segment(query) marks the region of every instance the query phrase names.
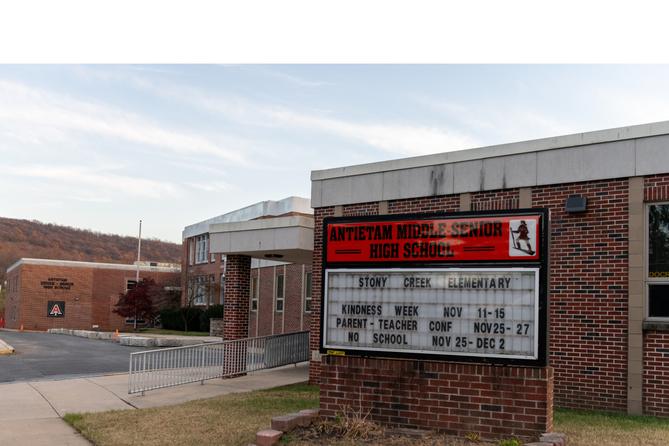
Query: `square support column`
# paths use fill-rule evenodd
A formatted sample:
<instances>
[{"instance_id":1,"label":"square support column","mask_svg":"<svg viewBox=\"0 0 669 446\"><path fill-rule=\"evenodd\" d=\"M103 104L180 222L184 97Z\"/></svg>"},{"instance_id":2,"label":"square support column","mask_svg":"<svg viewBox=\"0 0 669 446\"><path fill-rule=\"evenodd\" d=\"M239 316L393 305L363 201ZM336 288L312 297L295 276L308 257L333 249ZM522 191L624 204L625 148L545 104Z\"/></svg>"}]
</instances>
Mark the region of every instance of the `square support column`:
<instances>
[{"instance_id":1,"label":"square support column","mask_svg":"<svg viewBox=\"0 0 669 446\"><path fill-rule=\"evenodd\" d=\"M226 274L224 299L224 340L231 340L249 337L249 309L250 285L251 257L244 255L227 255L226 262Z\"/></svg>"}]
</instances>

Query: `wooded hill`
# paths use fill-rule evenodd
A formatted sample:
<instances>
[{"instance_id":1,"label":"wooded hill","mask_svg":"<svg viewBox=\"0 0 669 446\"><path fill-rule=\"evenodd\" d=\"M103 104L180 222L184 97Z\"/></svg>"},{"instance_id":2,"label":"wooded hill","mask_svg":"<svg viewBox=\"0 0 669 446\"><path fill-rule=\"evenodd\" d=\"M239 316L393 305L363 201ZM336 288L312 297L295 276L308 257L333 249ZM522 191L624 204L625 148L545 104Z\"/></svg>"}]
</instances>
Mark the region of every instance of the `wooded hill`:
<instances>
[{"instance_id":1,"label":"wooded hill","mask_svg":"<svg viewBox=\"0 0 669 446\"><path fill-rule=\"evenodd\" d=\"M36 221L13 219L0 217L0 284L5 283L6 269L21 258L36 258L132 264L136 260L137 250L137 238L110 234L106 234L64 226L43 223ZM148 261L180 263L182 245L153 239L143 239L141 258Z\"/></svg>"}]
</instances>

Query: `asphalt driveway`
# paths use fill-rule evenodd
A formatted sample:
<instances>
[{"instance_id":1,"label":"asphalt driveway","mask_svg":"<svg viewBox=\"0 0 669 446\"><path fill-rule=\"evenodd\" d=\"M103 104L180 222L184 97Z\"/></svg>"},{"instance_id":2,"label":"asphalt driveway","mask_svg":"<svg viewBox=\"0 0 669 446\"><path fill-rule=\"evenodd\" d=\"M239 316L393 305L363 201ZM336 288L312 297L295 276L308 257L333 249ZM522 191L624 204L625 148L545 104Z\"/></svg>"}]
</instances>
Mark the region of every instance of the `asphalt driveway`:
<instances>
[{"instance_id":1,"label":"asphalt driveway","mask_svg":"<svg viewBox=\"0 0 669 446\"><path fill-rule=\"evenodd\" d=\"M0 382L5 382L60 378L76 376L95 375L128 371L130 353L135 351L148 350L143 348L121 346L109 341L94 340L72 336L43 333L0 331L0 338L15 347L15 354L6 356L0 356Z\"/></svg>"}]
</instances>

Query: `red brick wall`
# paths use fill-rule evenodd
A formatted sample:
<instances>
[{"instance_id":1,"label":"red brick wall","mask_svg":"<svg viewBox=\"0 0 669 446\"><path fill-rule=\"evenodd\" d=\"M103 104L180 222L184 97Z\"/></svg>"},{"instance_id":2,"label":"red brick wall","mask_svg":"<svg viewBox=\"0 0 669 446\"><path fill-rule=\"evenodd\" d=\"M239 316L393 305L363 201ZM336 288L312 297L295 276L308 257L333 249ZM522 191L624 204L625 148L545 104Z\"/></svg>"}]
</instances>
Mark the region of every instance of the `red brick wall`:
<instances>
[{"instance_id":1,"label":"red brick wall","mask_svg":"<svg viewBox=\"0 0 669 446\"><path fill-rule=\"evenodd\" d=\"M653 330L644 331L644 354L643 398L644 412L650 415L669 417L669 332L661 332ZM669 201L669 174L644 177L644 196L646 202Z\"/></svg>"},{"instance_id":2,"label":"red brick wall","mask_svg":"<svg viewBox=\"0 0 669 446\"><path fill-rule=\"evenodd\" d=\"M346 216L373 215L377 215L379 211L379 206L377 202L370 202L368 203L364 203L347 205L343 207L343 215Z\"/></svg>"},{"instance_id":3,"label":"red brick wall","mask_svg":"<svg viewBox=\"0 0 669 446\"><path fill-rule=\"evenodd\" d=\"M539 187L532 189L533 207L548 207L551 211L550 294L550 364L555 368L555 401L558 406L565 407L625 411L627 407L627 336L628 302L627 242L628 238L628 179ZM566 214L564 210L565 201L570 194L579 194L588 197L587 212L579 214Z\"/></svg>"},{"instance_id":4,"label":"red brick wall","mask_svg":"<svg viewBox=\"0 0 669 446\"><path fill-rule=\"evenodd\" d=\"M272 322L274 310L274 287L275 267L267 267L259 269L260 279L259 314L258 315L259 325L258 336L264 336L274 334Z\"/></svg>"},{"instance_id":5,"label":"red brick wall","mask_svg":"<svg viewBox=\"0 0 669 446\"><path fill-rule=\"evenodd\" d=\"M371 419L384 423L406 427L437 429L459 435L474 431L488 438L513 435L533 439L552 428L552 404L547 406L547 400L552 393L552 373L551 368L497 367L440 362L324 356L321 363L312 360L310 368L310 381L321 383L321 411L324 416L334 416L337 411L354 409L365 414L369 411ZM459 196L442 196L413 200L395 200L388 203L388 213L451 212L459 210ZM322 222L324 217L334 213L334 208L315 208L314 255L314 296L319 306L314 308L316 315L320 310L322 258ZM377 202L343 206L343 216L378 214ZM313 317L311 327L311 350L319 348L320 321ZM476 202L486 203L484 197Z\"/></svg>"},{"instance_id":6,"label":"red brick wall","mask_svg":"<svg viewBox=\"0 0 669 446\"><path fill-rule=\"evenodd\" d=\"M284 313L283 314L284 320L283 333L292 332L301 330L301 315L303 312L302 265L295 264L286 265Z\"/></svg>"},{"instance_id":7,"label":"red brick wall","mask_svg":"<svg viewBox=\"0 0 669 446\"><path fill-rule=\"evenodd\" d=\"M126 279L135 279L134 271L78 267L22 264L10 273L10 277L19 279L19 285L16 291L11 291L9 298L7 328L20 328L22 323L25 329L34 330L46 330L50 328L91 329L93 325L98 325L100 330L126 329L125 319L111 312L118 301L120 293L125 291ZM179 273L148 272L142 271L139 278L153 278L157 283L175 285L179 280ZM70 290L46 289L42 287L41 282L54 277L67 279L72 284ZM47 305L50 300L65 301L65 317L60 318L47 317Z\"/></svg>"},{"instance_id":8,"label":"red brick wall","mask_svg":"<svg viewBox=\"0 0 669 446\"><path fill-rule=\"evenodd\" d=\"M652 175L644 178L644 201L650 202L657 201L664 201L669 200L669 175L665 174L658 175Z\"/></svg>"},{"instance_id":9,"label":"red brick wall","mask_svg":"<svg viewBox=\"0 0 669 446\"><path fill-rule=\"evenodd\" d=\"M249 294L250 282L251 258L243 255L228 255L227 259L225 289L224 314L224 339L228 340L244 338L248 337L249 329Z\"/></svg>"},{"instance_id":10,"label":"red brick wall","mask_svg":"<svg viewBox=\"0 0 669 446\"><path fill-rule=\"evenodd\" d=\"M648 331L644 333L644 348L643 365L644 369L643 380L643 399L644 413L656 416L669 416L669 332Z\"/></svg>"},{"instance_id":11,"label":"red brick wall","mask_svg":"<svg viewBox=\"0 0 669 446\"><path fill-rule=\"evenodd\" d=\"M554 369L555 401L558 406L625 411L627 406L628 242L628 179L619 179L537 187L532 188L532 206L551 209L550 310L550 362ZM645 331L644 336L644 407L647 414L669 416L669 332ZM388 213L414 213L451 212L459 210L459 194L388 201ZM518 189L471 193L472 210L493 210L519 207ZM314 294L314 311L320 311L321 253L322 236L320 232L323 216L334 214L334 207L315 209ZM644 177L644 200L648 202L669 201L669 174ZM582 214L569 215L564 212L565 199L572 194L581 194L588 198L588 211ZM369 215L378 212L377 202L343 206L343 215ZM312 318L311 349L318 349L320 320ZM311 381L317 382L321 364L312 361Z\"/></svg>"},{"instance_id":12,"label":"red brick wall","mask_svg":"<svg viewBox=\"0 0 669 446\"><path fill-rule=\"evenodd\" d=\"M275 307L273 287L275 271L283 271L284 266L274 266L255 268L251 271L251 277L259 277L260 281L259 286L260 290L258 304L258 311L249 311L249 336L262 336L305 330L309 330L310 318L310 313L304 312L304 299L302 279L302 269L304 265L305 274L311 271L311 265L289 264L285 266L286 275L285 304L284 313L274 311ZM275 318L274 331L272 331L272 315L273 311ZM285 325L282 325L282 317L285 317ZM251 309L251 295L248 302Z\"/></svg>"},{"instance_id":13,"label":"red brick wall","mask_svg":"<svg viewBox=\"0 0 669 446\"><path fill-rule=\"evenodd\" d=\"M220 296L221 274L225 274L225 262L221 260L221 254L214 254L214 261L209 253L206 262L198 264L189 265L189 244L194 243L194 238L188 238L182 242L183 249L182 252L182 298L182 305L185 304L188 298L188 290L189 280L193 279L198 276L214 277L213 285L210 289L212 306L220 304Z\"/></svg>"},{"instance_id":14,"label":"red brick wall","mask_svg":"<svg viewBox=\"0 0 669 446\"><path fill-rule=\"evenodd\" d=\"M314 208L314 244L312 268L313 272L312 285L313 292L312 311L313 316L310 320L310 351L318 351L320 347L320 317L322 294L322 250L323 236L322 232L323 218L334 215L334 207ZM321 364L320 360L311 360L309 368L309 381L313 384L319 383L321 370Z\"/></svg>"},{"instance_id":15,"label":"red brick wall","mask_svg":"<svg viewBox=\"0 0 669 446\"><path fill-rule=\"evenodd\" d=\"M274 334L281 333L283 325L284 317L284 311L276 311L276 302L274 298L276 294L276 289L272 299L273 304L272 309L274 313L274 319L273 332ZM286 284L286 276L285 265L275 266L275 275L278 276L282 274L284 275L284 310L285 308L285 297L287 289ZM276 285L278 287L278 279Z\"/></svg>"},{"instance_id":16,"label":"red brick wall","mask_svg":"<svg viewBox=\"0 0 669 446\"><path fill-rule=\"evenodd\" d=\"M459 195L446 195L444 196L426 197L414 199L410 199L392 200L388 202L388 210L389 214L416 213L454 212L459 210L460 202Z\"/></svg>"},{"instance_id":17,"label":"red brick wall","mask_svg":"<svg viewBox=\"0 0 669 446\"><path fill-rule=\"evenodd\" d=\"M502 190L482 192L472 194L471 203L471 210L474 211L495 210L514 209L519 209L519 189L510 189L508 190Z\"/></svg>"},{"instance_id":18,"label":"red brick wall","mask_svg":"<svg viewBox=\"0 0 669 446\"><path fill-rule=\"evenodd\" d=\"M540 433L552 431L552 369L464 364L444 362L379 359L327 356L324 360L320 389L320 414L330 418L343 411L353 411L385 424L411 428L429 428L460 436L474 431L484 438L517 437L528 440L535 439Z\"/></svg>"}]
</instances>

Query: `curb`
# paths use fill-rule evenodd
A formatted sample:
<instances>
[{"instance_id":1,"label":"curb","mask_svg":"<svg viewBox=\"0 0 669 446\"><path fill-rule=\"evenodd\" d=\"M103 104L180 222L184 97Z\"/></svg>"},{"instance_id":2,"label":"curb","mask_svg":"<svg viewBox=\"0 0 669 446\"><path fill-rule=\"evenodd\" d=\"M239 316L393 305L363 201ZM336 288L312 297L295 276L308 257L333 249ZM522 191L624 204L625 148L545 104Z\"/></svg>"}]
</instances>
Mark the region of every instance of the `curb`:
<instances>
[{"instance_id":1,"label":"curb","mask_svg":"<svg viewBox=\"0 0 669 446\"><path fill-rule=\"evenodd\" d=\"M9 355L14 354L15 350L12 346L0 339L0 355Z\"/></svg>"},{"instance_id":2,"label":"curb","mask_svg":"<svg viewBox=\"0 0 669 446\"><path fill-rule=\"evenodd\" d=\"M58 328L47 329L47 333L73 336L91 339L112 341L124 346L145 347L176 347L194 345L199 345L219 341L196 339L199 337L191 337L194 339L189 339L165 337L154 337L123 333L117 336L112 332L102 332L86 330L81 330Z\"/></svg>"}]
</instances>

